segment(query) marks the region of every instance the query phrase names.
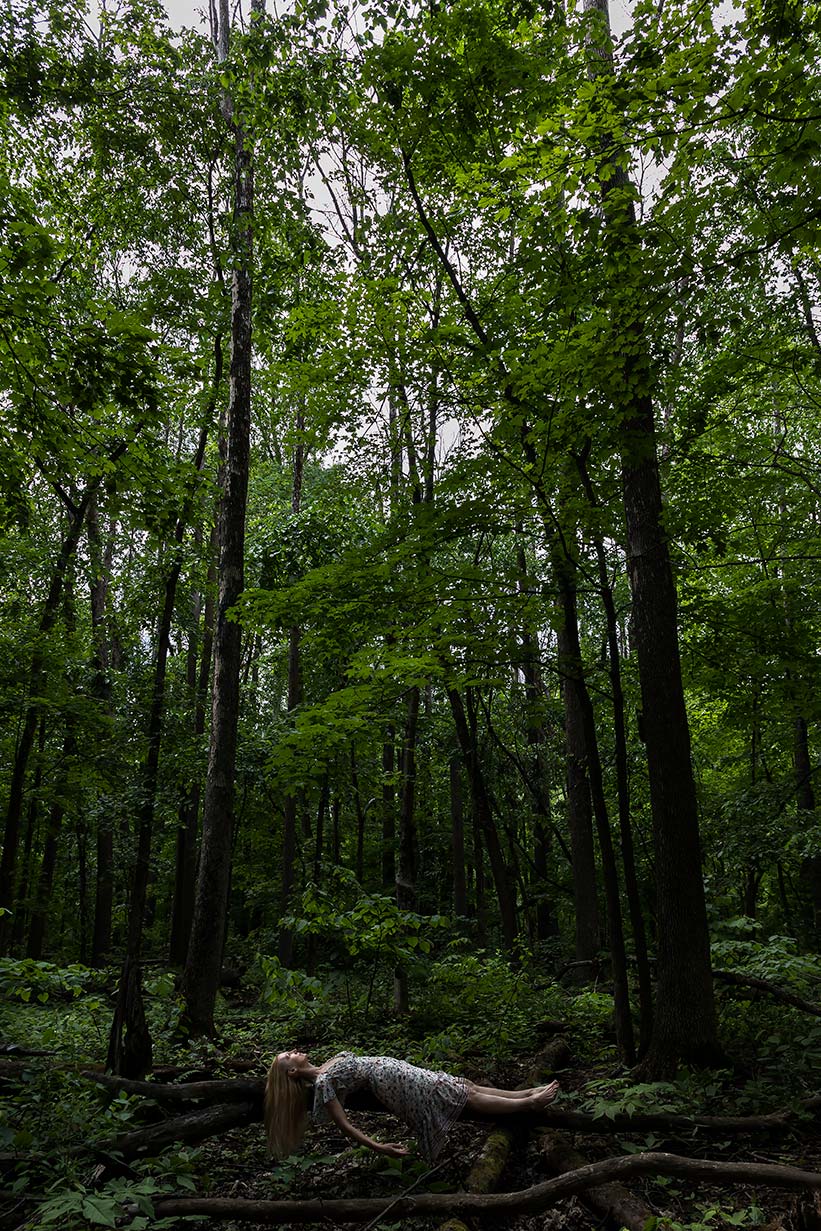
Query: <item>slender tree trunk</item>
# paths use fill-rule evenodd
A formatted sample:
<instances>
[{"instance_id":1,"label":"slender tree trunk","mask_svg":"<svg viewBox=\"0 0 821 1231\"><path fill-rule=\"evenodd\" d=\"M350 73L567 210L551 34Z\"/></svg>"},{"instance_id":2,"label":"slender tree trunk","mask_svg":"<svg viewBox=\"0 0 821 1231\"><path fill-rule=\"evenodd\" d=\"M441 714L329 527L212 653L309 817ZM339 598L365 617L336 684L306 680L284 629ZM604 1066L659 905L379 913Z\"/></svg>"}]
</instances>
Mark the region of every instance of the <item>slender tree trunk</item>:
<instances>
[{"instance_id":1,"label":"slender tree trunk","mask_svg":"<svg viewBox=\"0 0 821 1231\"><path fill-rule=\"evenodd\" d=\"M599 944L598 898L591 799L586 766L586 744L584 732L584 718L577 693L568 674L561 672L561 692L564 709L568 821L570 840L575 928L576 979L583 981L590 979ZM573 655L567 628L561 627L558 633L558 656L561 664Z\"/></svg>"},{"instance_id":2,"label":"slender tree trunk","mask_svg":"<svg viewBox=\"0 0 821 1231\"><path fill-rule=\"evenodd\" d=\"M355 873L358 883L362 886L364 879L365 816L365 810L362 803L358 773L355 745L352 741L350 749L352 791L356 821L356 838Z\"/></svg>"},{"instance_id":3,"label":"slender tree trunk","mask_svg":"<svg viewBox=\"0 0 821 1231\"><path fill-rule=\"evenodd\" d=\"M513 953L518 933L514 890L506 867L497 829L494 821L487 787L482 770L474 732L470 729L460 693L454 688L448 688L447 692L470 789L473 813L485 846L487 850L500 909L503 944L508 953Z\"/></svg>"},{"instance_id":4,"label":"slender tree trunk","mask_svg":"<svg viewBox=\"0 0 821 1231\"><path fill-rule=\"evenodd\" d=\"M655 843L658 923L657 1008L651 1045L644 1062L647 1075L668 1074L680 1060L710 1064L720 1058L710 958L709 937L701 864L697 804L678 644L677 598L663 516L655 428L650 357L642 319L644 296L640 289L614 281L603 288L611 318L613 344L621 354L621 382L615 380L611 394L621 417L619 436L623 501L627 534L627 563L632 596L632 627L637 651ZM640 249L632 193L626 172L614 162L612 147L600 152L602 170L597 177L604 218L603 242L613 269L624 270ZM590 76L613 75L613 63L607 0L583 0L584 12L600 25L590 44Z\"/></svg>"},{"instance_id":5,"label":"slender tree trunk","mask_svg":"<svg viewBox=\"0 0 821 1231\"><path fill-rule=\"evenodd\" d=\"M621 674L621 658L619 646L618 624L613 589L609 580L604 544L600 534L594 534L594 541L601 598L606 620L609 669L612 697L618 812L622 860L625 876L625 884L636 956L639 993L640 1017L639 1059L645 1055L652 1037L653 1007L652 982L645 927L636 868L630 809L625 705ZM592 508L599 507L588 472L585 452L576 458L585 493Z\"/></svg>"},{"instance_id":6,"label":"slender tree trunk","mask_svg":"<svg viewBox=\"0 0 821 1231\"><path fill-rule=\"evenodd\" d=\"M416 907L416 833L415 810L416 780L416 747L420 701L420 689L414 686L410 691L402 750L401 765L401 795L399 821L399 834L396 885L396 901L400 910L412 912ZM407 971L399 966L394 972L394 1010L400 1014L407 1014L409 1007Z\"/></svg>"},{"instance_id":7,"label":"slender tree trunk","mask_svg":"<svg viewBox=\"0 0 821 1231\"><path fill-rule=\"evenodd\" d=\"M192 783L181 810L177 841L174 897L169 954L171 963L181 967L185 964L193 918L201 794L201 781L198 775ZM202 627L199 668L196 672L193 733L197 746L204 736L208 709L207 704L213 648L215 612L216 566L216 526L211 534Z\"/></svg>"},{"instance_id":8,"label":"slender tree trunk","mask_svg":"<svg viewBox=\"0 0 821 1231\"><path fill-rule=\"evenodd\" d=\"M34 840L40 808L40 796L46 735L45 719L41 716L38 726L38 751L33 784L30 792L27 813L21 876L15 899L17 903L12 932L12 951L19 952L23 945L29 920L27 914L27 908L30 912L29 893L33 870L33 850Z\"/></svg>"},{"instance_id":9,"label":"slender tree trunk","mask_svg":"<svg viewBox=\"0 0 821 1231\"><path fill-rule=\"evenodd\" d=\"M454 915L463 917L467 915L467 897L465 855L463 798L460 759L456 752L449 759L450 781L450 797L452 832L453 907Z\"/></svg>"},{"instance_id":10,"label":"slender tree trunk","mask_svg":"<svg viewBox=\"0 0 821 1231\"><path fill-rule=\"evenodd\" d=\"M301 793L293 783L285 795L283 805L283 832L281 862L280 901L280 918L289 914L296 877L296 857L297 853L296 826ZM289 635L287 699L288 713L292 716L302 699L302 680L300 650L301 632L299 626L291 626ZM297 418L297 438L294 451L291 507L294 514L299 514L301 507L305 453L304 430L304 417L301 410ZM281 964L287 967L291 965L293 953L293 929L281 926L278 944L278 956Z\"/></svg>"},{"instance_id":11,"label":"slender tree trunk","mask_svg":"<svg viewBox=\"0 0 821 1231\"><path fill-rule=\"evenodd\" d=\"M535 922L535 936L538 941L557 935L558 926L547 891L552 821L548 772L545 756L546 735L541 706L543 691L537 641L530 627L525 627L521 634L521 669L524 680L527 738L530 755L530 769L533 824L532 844L533 854L533 880L530 890L536 897ZM523 595L527 586L527 561L521 539L521 526L517 526L517 567L519 572L518 591Z\"/></svg>"},{"instance_id":12,"label":"slender tree trunk","mask_svg":"<svg viewBox=\"0 0 821 1231\"><path fill-rule=\"evenodd\" d=\"M151 697L147 726L147 747L141 775L141 798L137 821L137 850L131 881L125 957L118 986L117 1000L109 1038L107 1067L111 1072L128 1077L140 1077L151 1066L152 1047L142 1003L141 974L142 944L150 871L150 861L165 710L165 685L172 624L178 583L182 567L182 544L194 497L190 496L185 499L175 527L170 566L166 579L158 628ZM201 430L194 462L197 472L202 468L208 436L208 423Z\"/></svg>"},{"instance_id":13,"label":"slender tree trunk","mask_svg":"<svg viewBox=\"0 0 821 1231\"><path fill-rule=\"evenodd\" d=\"M27 946L27 957L39 961L42 956L53 886L61 830L65 812L65 800L72 770L77 752L76 727L77 723L76 716L69 710L65 716L65 728L60 773L50 811L37 886L35 901L31 912ZM71 636L76 628L76 614L74 608L73 570L69 568L64 585L64 614L67 633ZM71 691L71 681L67 680L69 694Z\"/></svg>"},{"instance_id":14,"label":"slender tree trunk","mask_svg":"<svg viewBox=\"0 0 821 1231\"><path fill-rule=\"evenodd\" d=\"M232 841L241 658L241 631L238 623L228 619L228 612L235 606L244 586L244 550L251 421L253 158L243 130L232 122L235 138L232 300L230 380L227 453L219 519L219 594L215 638L211 736L203 815L203 831L192 927L182 987L190 1028L196 1034L214 1034L214 1008L220 981L222 942L226 929ZM218 59L221 64L228 56L228 0L219 0ZM260 13L263 7L261 0L253 0L252 13Z\"/></svg>"},{"instance_id":15,"label":"slender tree trunk","mask_svg":"<svg viewBox=\"0 0 821 1231\"><path fill-rule=\"evenodd\" d=\"M111 716L110 682L111 650L107 626L107 603L117 525L112 521L105 549L102 547L96 499L90 504L88 512L87 533L92 570L90 589L90 605L93 651L91 693L106 716ZM92 932L91 959L93 965L103 965L110 953L114 889L114 855L113 826L109 811L105 809L96 826L96 863L94 917Z\"/></svg>"},{"instance_id":16,"label":"slender tree trunk","mask_svg":"<svg viewBox=\"0 0 821 1231\"><path fill-rule=\"evenodd\" d=\"M65 577L75 554L89 505L101 480L96 480L89 484L79 503L73 505L69 514L69 526L61 545L39 622L37 645L28 668L28 703L26 707L14 757L4 829L2 856L0 860L0 906L10 912L0 916L0 954L6 953L11 937L11 921L14 904L12 900L16 879L16 867L23 808L26 773L40 714L39 696L44 678L44 645L58 616Z\"/></svg>"},{"instance_id":17,"label":"slender tree trunk","mask_svg":"<svg viewBox=\"0 0 821 1231\"><path fill-rule=\"evenodd\" d=\"M382 883L384 892L396 886L395 838L395 787L394 783L395 761L395 734L393 726L389 724L385 730L382 753L383 784L382 789Z\"/></svg>"}]
</instances>

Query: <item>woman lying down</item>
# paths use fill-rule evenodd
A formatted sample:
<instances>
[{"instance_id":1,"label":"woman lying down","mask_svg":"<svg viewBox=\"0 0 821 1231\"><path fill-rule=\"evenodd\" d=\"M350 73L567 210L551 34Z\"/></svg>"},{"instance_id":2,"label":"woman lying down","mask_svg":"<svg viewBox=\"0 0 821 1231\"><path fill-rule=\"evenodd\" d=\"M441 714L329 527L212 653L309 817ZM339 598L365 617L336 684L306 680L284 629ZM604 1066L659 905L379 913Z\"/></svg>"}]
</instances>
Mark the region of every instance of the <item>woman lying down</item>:
<instances>
[{"instance_id":1,"label":"woman lying down","mask_svg":"<svg viewBox=\"0 0 821 1231\"><path fill-rule=\"evenodd\" d=\"M344 1111L344 1101L349 1093L365 1088L414 1132L423 1156L431 1163L440 1155L449 1130L465 1109L493 1116L529 1113L545 1108L557 1096L558 1082L531 1089L515 1091L480 1086L463 1077L431 1071L388 1056L358 1056L345 1051L316 1067L305 1053L286 1050L275 1057L268 1074L265 1093L265 1124L269 1150L276 1159L290 1155L301 1145L308 1123L305 1086L313 1086L313 1118L318 1122L330 1118L348 1138L379 1153L400 1158L410 1153L402 1144L377 1142L352 1124Z\"/></svg>"}]
</instances>

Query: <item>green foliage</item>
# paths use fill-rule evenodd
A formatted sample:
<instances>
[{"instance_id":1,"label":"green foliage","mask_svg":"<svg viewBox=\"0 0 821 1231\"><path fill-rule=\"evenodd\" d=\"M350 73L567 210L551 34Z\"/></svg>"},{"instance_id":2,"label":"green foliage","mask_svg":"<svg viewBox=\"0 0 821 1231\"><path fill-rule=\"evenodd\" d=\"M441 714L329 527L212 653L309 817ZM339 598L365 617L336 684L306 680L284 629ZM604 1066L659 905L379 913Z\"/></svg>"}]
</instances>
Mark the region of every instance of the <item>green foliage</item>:
<instances>
[{"instance_id":1,"label":"green foliage","mask_svg":"<svg viewBox=\"0 0 821 1231\"><path fill-rule=\"evenodd\" d=\"M59 967L50 962L21 959L1 958L0 963L0 996L25 1003L34 1002L45 1004L54 998L63 999L78 998L102 982L100 972L77 964L64 967Z\"/></svg>"}]
</instances>

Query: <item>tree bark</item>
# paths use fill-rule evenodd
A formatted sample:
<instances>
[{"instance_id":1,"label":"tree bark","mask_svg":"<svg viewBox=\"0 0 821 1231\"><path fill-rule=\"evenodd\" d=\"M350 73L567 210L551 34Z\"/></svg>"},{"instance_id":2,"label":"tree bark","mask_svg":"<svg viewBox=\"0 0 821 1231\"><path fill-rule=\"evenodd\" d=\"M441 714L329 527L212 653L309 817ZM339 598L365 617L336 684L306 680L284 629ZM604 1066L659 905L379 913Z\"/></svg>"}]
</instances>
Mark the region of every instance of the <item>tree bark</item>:
<instances>
[{"instance_id":1,"label":"tree bark","mask_svg":"<svg viewBox=\"0 0 821 1231\"><path fill-rule=\"evenodd\" d=\"M402 749L401 766L401 791L399 821L399 835L396 884L395 888L397 905L400 910L411 912L416 909L416 845L415 808L416 786L416 747L420 701L420 688L414 685L410 690ZM407 972L400 966L394 971L394 1011L399 1014L407 1014L409 1010L408 983Z\"/></svg>"},{"instance_id":2,"label":"tree bark","mask_svg":"<svg viewBox=\"0 0 821 1231\"><path fill-rule=\"evenodd\" d=\"M8 912L0 917L0 954L6 953L10 939L17 856L24 798L25 779L41 709L38 699L43 680L45 659L44 644L58 616L65 578L76 551L89 506L102 479L98 478L88 485L80 501L70 509L68 530L62 541L39 622L37 642L28 669L28 700L15 752L3 836L3 850L0 859L0 905Z\"/></svg>"},{"instance_id":3,"label":"tree bark","mask_svg":"<svg viewBox=\"0 0 821 1231\"><path fill-rule=\"evenodd\" d=\"M617 870L604 791L594 712L584 675L578 624L574 563L560 556L554 547L553 559L554 573L559 589L562 623L559 632L559 667L565 699L569 759L576 762L575 773L586 776L589 784L602 863L614 989L614 1003L617 1041L622 1059L629 1065L636 1060L628 991L627 970Z\"/></svg>"},{"instance_id":4,"label":"tree bark","mask_svg":"<svg viewBox=\"0 0 821 1231\"><path fill-rule=\"evenodd\" d=\"M382 876L383 890L387 891L394 888L396 881L395 832L396 825L395 814L395 787L394 783L395 761L395 733L392 725L388 725L385 730L382 753L383 784L382 789Z\"/></svg>"},{"instance_id":5,"label":"tree bark","mask_svg":"<svg viewBox=\"0 0 821 1231\"><path fill-rule=\"evenodd\" d=\"M450 803L452 830L453 909L456 916L466 917L468 911L465 860L465 845L463 799L460 760L455 752L449 759L450 789Z\"/></svg>"},{"instance_id":6,"label":"tree bark","mask_svg":"<svg viewBox=\"0 0 821 1231\"><path fill-rule=\"evenodd\" d=\"M214 653L211 737L203 812L203 829L192 927L182 986L189 1026L195 1034L214 1034L214 1010L219 984L227 916L234 815L234 777L236 757L241 659L241 625L228 618L244 587L244 550L250 444L251 410L253 203L253 157L242 127L231 122L235 139L230 381L227 434L227 449L219 519L219 590ZM228 55L228 0L219 0L218 59L222 63ZM253 0L253 13L262 10L262 0ZM229 112L230 100L224 99Z\"/></svg>"},{"instance_id":7,"label":"tree bark","mask_svg":"<svg viewBox=\"0 0 821 1231\"><path fill-rule=\"evenodd\" d=\"M65 802L71 770L77 754L76 717L70 710L66 713L61 768L50 810L35 899L30 918L26 956L36 961L42 958L48 914L51 901L60 834L65 813ZM74 606L73 582L70 569L64 586L64 607L66 628L69 635L74 632L76 625Z\"/></svg>"},{"instance_id":8,"label":"tree bark","mask_svg":"<svg viewBox=\"0 0 821 1231\"><path fill-rule=\"evenodd\" d=\"M637 651L655 847L658 931L657 1000L653 1035L643 1068L648 1076L668 1075L681 1060L708 1065L720 1059L710 960L709 937L702 875L697 804L678 643L677 598L663 516L653 404L651 361L643 326L641 289L614 283L603 288L610 314L613 343L622 357L621 373L608 392L621 417L618 438L627 539L627 564L632 597L632 629ZM640 251L631 185L623 167L613 170L614 150L600 150L601 170L596 177L604 215L604 241L613 269L626 269ZM584 12L600 25L589 49L591 78L613 75L613 63L607 0L584 0Z\"/></svg>"},{"instance_id":9,"label":"tree bark","mask_svg":"<svg viewBox=\"0 0 821 1231\"><path fill-rule=\"evenodd\" d=\"M295 786L285 792L283 806L283 827L280 892L280 918L287 916L290 910L296 875L296 822L302 794ZM302 700L302 679L300 649L301 631L298 626L292 626L289 631L287 698L288 713L291 717ZM305 458L304 415L301 408L297 415L297 437L294 449L292 481L291 510L294 515L299 514L301 508ZM293 930L280 925L278 944L278 957L283 966L290 967L293 957Z\"/></svg>"},{"instance_id":10,"label":"tree bark","mask_svg":"<svg viewBox=\"0 0 821 1231\"><path fill-rule=\"evenodd\" d=\"M605 613L613 713L616 778L621 851L630 918L636 955L639 997L640 1029L638 1055L640 1059L646 1054L652 1035L653 1011L652 982L645 927L636 868L630 811L627 739L624 692L622 682L617 617L613 589L609 580L604 543L600 533L593 535L596 557L601 601ZM599 506L588 471L585 452L576 458L585 493L592 508Z\"/></svg>"},{"instance_id":11,"label":"tree bark","mask_svg":"<svg viewBox=\"0 0 821 1231\"><path fill-rule=\"evenodd\" d=\"M509 953L513 952L518 934L514 891L509 877L491 808L490 799L480 761L474 732L470 729L461 695L456 688L448 687L447 693L470 789L473 814L488 855L500 909L503 945Z\"/></svg>"},{"instance_id":12,"label":"tree bark","mask_svg":"<svg viewBox=\"0 0 821 1231\"><path fill-rule=\"evenodd\" d=\"M89 506L87 521L87 534L92 573L89 593L93 651L91 693L107 717L111 715L110 681L111 651L107 619L108 595L113 559L116 522L112 522L105 547L102 547L97 504L95 499ZM107 809L98 819L96 830L96 866L94 916L92 932L91 959L93 965L100 966L107 960L111 947L114 883L114 854L113 825Z\"/></svg>"}]
</instances>

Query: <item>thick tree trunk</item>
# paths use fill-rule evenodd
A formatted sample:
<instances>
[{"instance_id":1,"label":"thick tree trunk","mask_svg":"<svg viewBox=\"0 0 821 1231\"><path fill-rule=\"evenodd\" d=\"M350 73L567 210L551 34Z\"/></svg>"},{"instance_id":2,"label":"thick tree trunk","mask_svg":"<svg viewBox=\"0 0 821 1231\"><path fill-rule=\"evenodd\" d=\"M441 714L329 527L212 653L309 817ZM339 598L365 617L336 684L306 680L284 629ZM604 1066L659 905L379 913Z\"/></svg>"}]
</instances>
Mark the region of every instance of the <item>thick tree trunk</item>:
<instances>
[{"instance_id":1,"label":"thick tree trunk","mask_svg":"<svg viewBox=\"0 0 821 1231\"><path fill-rule=\"evenodd\" d=\"M622 356L621 377L608 392L620 413L619 441L623 500L627 535L627 564L632 597L632 630L637 650L655 846L658 931L657 1008L651 1045L645 1061L647 1075L668 1074L680 1060L713 1064L720 1056L710 962L709 936L701 866L697 804L679 652L676 589L664 526L653 407L651 362L642 319L643 296L639 288L616 283L603 288L611 318L613 344ZM597 176L605 223L604 239L613 269L626 269L639 244L629 180L623 168L613 169L613 150L601 150L601 164L609 169ZM583 0L588 19L600 21L600 31L590 42L590 75L613 74L607 0Z\"/></svg>"},{"instance_id":2,"label":"thick tree trunk","mask_svg":"<svg viewBox=\"0 0 821 1231\"><path fill-rule=\"evenodd\" d=\"M813 813L816 805L812 776L812 769L809 751L808 728L806 719L799 714L793 721L793 760L797 791L797 804L799 813ZM816 948L821 942L821 854L803 858L800 870L800 877L806 895L809 930Z\"/></svg>"},{"instance_id":3,"label":"thick tree trunk","mask_svg":"<svg viewBox=\"0 0 821 1231\"><path fill-rule=\"evenodd\" d=\"M226 458L219 519L219 593L215 637L211 735L203 814L203 830L192 926L182 987L189 1024L196 1034L214 1034L214 1007L219 986L227 915L234 814L234 778L238 729L241 658L241 628L227 614L236 604L244 586L244 550L251 423L253 158L241 128L234 126L235 141L230 383ZM218 57L221 63L228 54L228 4L220 0ZM254 0L253 11L260 11L260 0Z\"/></svg>"}]
</instances>

